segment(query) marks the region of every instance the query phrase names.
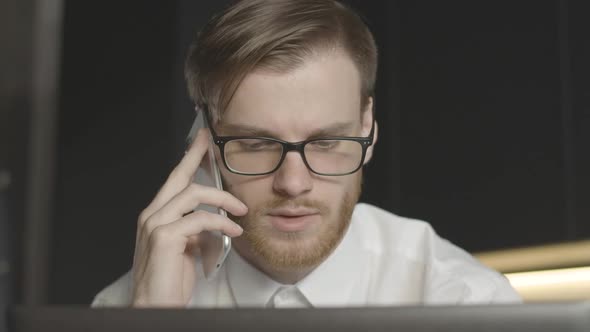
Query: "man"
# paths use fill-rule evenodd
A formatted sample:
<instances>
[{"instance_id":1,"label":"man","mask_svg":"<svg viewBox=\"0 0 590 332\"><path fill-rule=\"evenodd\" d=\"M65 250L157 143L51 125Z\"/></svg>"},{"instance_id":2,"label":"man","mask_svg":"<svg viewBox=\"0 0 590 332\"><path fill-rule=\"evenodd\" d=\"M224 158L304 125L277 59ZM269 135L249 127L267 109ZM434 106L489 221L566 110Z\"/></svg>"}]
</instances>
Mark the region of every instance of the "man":
<instances>
[{"instance_id":1,"label":"man","mask_svg":"<svg viewBox=\"0 0 590 332\"><path fill-rule=\"evenodd\" d=\"M186 64L186 75L189 91L198 109L208 113L211 132L201 129L183 158L151 203L139 216L133 270L98 294L93 306L119 305L187 307L303 307L506 302L519 301L519 297L501 275L484 267L465 252L437 236L427 223L399 217L370 205L356 204L360 195L363 165L371 159L378 132L373 110L373 94L377 64L377 50L371 33L358 16L348 8L332 0L240 0L208 23L189 52ZM200 232L217 229L233 238L233 250L214 280L206 280L193 248L198 243ZM215 149L225 191L193 184L192 179L206 152L211 133L226 140ZM200 204L220 207L229 213L229 218L207 212L189 213Z\"/></svg>"}]
</instances>

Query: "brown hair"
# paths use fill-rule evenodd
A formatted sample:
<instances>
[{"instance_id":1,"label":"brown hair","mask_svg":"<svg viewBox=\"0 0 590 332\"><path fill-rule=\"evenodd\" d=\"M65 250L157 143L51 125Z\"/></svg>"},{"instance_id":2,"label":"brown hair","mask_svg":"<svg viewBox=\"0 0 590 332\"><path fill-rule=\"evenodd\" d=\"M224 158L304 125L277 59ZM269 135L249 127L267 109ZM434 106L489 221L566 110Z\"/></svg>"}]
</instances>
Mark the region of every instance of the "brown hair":
<instances>
[{"instance_id":1,"label":"brown hair","mask_svg":"<svg viewBox=\"0 0 590 332\"><path fill-rule=\"evenodd\" d=\"M359 71L361 79L361 100L364 105L373 94L376 77L377 63L377 49L372 34L359 16L349 8L335 0L242 0L234 3L221 13L210 20L199 34L191 46L185 64L185 75L190 96L198 107L207 106L212 112L214 119L218 119L228 105L236 89L245 76L252 71L259 68L278 72L286 72L300 66L307 56L317 53L322 50L341 50L350 56Z\"/></svg>"}]
</instances>

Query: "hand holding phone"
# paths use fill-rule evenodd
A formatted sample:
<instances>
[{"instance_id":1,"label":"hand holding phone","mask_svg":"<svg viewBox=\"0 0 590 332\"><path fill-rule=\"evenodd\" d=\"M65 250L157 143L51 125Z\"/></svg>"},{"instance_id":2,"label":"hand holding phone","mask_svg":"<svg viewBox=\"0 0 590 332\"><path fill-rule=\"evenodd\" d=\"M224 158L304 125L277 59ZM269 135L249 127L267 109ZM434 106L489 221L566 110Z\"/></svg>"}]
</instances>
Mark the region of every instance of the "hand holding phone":
<instances>
[{"instance_id":1,"label":"hand holding phone","mask_svg":"<svg viewBox=\"0 0 590 332\"><path fill-rule=\"evenodd\" d=\"M171 173L165 183L150 204L143 210L138 219L136 242L132 272L133 277L132 306L182 307L187 305L191 298L196 281L196 268L195 249L207 250L201 240L209 236L207 232L217 232L231 237L241 235L243 230L231 220L219 213L219 209L225 210L234 215L241 216L247 214L247 207L234 196L218 188L194 183L196 173L210 147L210 132L205 129L198 132L194 141L183 158ZM215 208L213 212L196 208L206 205ZM214 250L212 257L219 257ZM218 258L213 266L217 266Z\"/></svg>"},{"instance_id":2,"label":"hand holding phone","mask_svg":"<svg viewBox=\"0 0 590 332\"><path fill-rule=\"evenodd\" d=\"M201 262L204 274L207 280L214 278L224 262L231 248L231 238L219 231L206 231L201 234L199 244ZM221 177L219 169L217 165L212 137L210 135L207 157L207 164L200 167L195 176L193 182L202 185L214 187L220 190L223 190ZM201 128L207 128L207 123L204 119L204 115L202 111L197 114L191 133L195 131L194 127ZM226 211L221 208L209 207L201 205L195 211L202 209L213 213L217 213L223 217L227 217Z\"/></svg>"}]
</instances>

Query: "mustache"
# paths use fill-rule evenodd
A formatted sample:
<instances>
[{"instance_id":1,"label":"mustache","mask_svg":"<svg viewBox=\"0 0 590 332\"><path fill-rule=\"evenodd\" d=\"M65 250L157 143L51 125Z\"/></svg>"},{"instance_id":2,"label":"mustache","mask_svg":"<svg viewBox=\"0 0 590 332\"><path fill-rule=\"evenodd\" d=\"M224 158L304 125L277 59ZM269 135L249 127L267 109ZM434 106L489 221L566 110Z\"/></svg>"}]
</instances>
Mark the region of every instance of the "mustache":
<instances>
[{"instance_id":1,"label":"mustache","mask_svg":"<svg viewBox=\"0 0 590 332\"><path fill-rule=\"evenodd\" d=\"M249 206L249 212L244 216L235 216L228 212L228 217L242 226L246 221L255 219L269 214L273 210L279 208L306 208L318 210L321 215L328 215L330 211L329 206L322 201L304 198L296 198L296 199L280 197L276 197L276 196L257 206Z\"/></svg>"},{"instance_id":2,"label":"mustache","mask_svg":"<svg viewBox=\"0 0 590 332\"><path fill-rule=\"evenodd\" d=\"M266 202L261 206L257 208L257 215L266 215L272 210L280 208L289 208L293 209L298 208L302 208L317 209L321 214L325 214L329 211L329 207L323 202L318 200L314 200L305 198L298 198L294 199L281 197L274 197L274 198Z\"/></svg>"}]
</instances>

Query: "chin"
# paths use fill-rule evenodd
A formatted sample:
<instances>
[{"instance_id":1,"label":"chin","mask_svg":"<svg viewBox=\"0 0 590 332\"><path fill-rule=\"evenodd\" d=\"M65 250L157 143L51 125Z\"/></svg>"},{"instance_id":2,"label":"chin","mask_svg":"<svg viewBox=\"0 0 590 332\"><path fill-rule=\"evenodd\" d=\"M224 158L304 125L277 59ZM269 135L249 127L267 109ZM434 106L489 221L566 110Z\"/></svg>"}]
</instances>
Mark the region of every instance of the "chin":
<instances>
[{"instance_id":1,"label":"chin","mask_svg":"<svg viewBox=\"0 0 590 332\"><path fill-rule=\"evenodd\" d=\"M308 230L296 232L281 232L274 230L266 234L257 241L250 243L253 253L257 256L269 266L278 270L287 270L300 269L312 267L319 265L333 250L337 245L341 238L336 239L330 236L325 228L322 232L315 229L306 229Z\"/></svg>"}]
</instances>

